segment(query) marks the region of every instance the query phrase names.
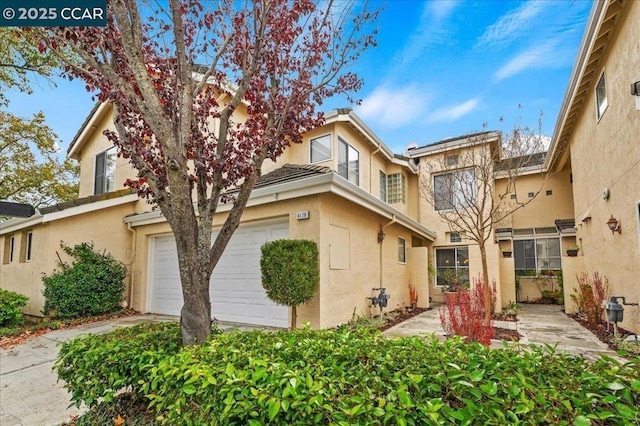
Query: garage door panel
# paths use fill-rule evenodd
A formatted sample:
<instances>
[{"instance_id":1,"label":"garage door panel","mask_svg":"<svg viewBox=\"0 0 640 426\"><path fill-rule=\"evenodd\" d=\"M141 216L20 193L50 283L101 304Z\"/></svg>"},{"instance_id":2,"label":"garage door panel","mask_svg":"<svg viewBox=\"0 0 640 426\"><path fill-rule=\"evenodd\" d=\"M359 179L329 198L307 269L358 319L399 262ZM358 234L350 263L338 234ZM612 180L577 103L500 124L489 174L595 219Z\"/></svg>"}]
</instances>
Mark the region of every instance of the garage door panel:
<instances>
[{"instance_id":1,"label":"garage door panel","mask_svg":"<svg viewBox=\"0 0 640 426\"><path fill-rule=\"evenodd\" d=\"M240 227L236 230L215 269L210 282L210 294L212 302L212 316L220 321L224 321L283 327L288 326L288 308L275 304L267 298L261 283L261 275L259 265L261 247L265 242L288 237L288 223L284 223ZM175 243L173 236L155 238L154 249L153 300L151 310L160 313L179 315L183 304Z\"/></svg>"}]
</instances>

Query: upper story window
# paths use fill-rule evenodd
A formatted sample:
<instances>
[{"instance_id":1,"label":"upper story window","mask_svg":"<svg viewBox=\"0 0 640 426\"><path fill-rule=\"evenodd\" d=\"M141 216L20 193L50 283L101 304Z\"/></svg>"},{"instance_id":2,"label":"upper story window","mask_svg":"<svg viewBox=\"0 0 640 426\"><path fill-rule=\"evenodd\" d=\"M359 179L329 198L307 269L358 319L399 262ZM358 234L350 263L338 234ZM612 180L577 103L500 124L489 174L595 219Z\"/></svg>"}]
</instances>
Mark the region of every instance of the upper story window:
<instances>
[{"instance_id":1,"label":"upper story window","mask_svg":"<svg viewBox=\"0 0 640 426\"><path fill-rule=\"evenodd\" d=\"M94 194L97 195L115 190L115 182L116 160L117 156L115 146L109 149L100 153L96 157L95 165L94 188Z\"/></svg>"},{"instance_id":2,"label":"upper story window","mask_svg":"<svg viewBox=\"0 0 640 426\"><path fill-rule=\"evenodd\" d=\"M457 155L451 155L446 157L446 165L449 167L453 167L458 165L459 161L459 156Z\"/></svg>"},{"instance_id":3,"label":"upper story window","mask_svg":"<svg viewBox=\"0 0 640 426\"><path fill-rule=\"evenodd\" d=\"M6 264L12 263L14 258L15 253L15 238L14 234L9 236L5 236L5 245L4 250L3 263Z\"/></svg>"},{"instance_id":4,"label":"upper story window","mask_svg":"<svg viewBox=\"0 0 640 426\"><path fill-rule=\"evenodd\" d=\"M607 96L606 92L605 73L603 72L596 86L596 98L597 118L600 119L604 113L608 106Z\"/></svg>"},{"instance_id":5,"label":"upper story window","mask_svg":"<svg viewBox=\"0 0 640 426\"><path fill-rule=\"evenodd\" d=\"M379 175L380 183L380 199L383 201L387 202L387 176L384 172L380 171L380 177Z\"/></svg>"},{"instance_id":6,"label":"upper story window","mask_svg":"<svg viewBox=\"0 0 640 426\"><path fill-rule=\"evenodd\" d=\"M20 262L27 262L31 261L31 260L33 233L32 231L27 231L22 234L22 238L20 258Z\"/></svg>"},{"instance_id":7,"label":"upper story window","mask_svg":"<svg viewBox=\"0 0 640 426\"><path fill-rule=\"evenodd\" d=\"M544 274L553 271L561 269L561 255L559 238L539 238L535 239L513 240L513 246L516 275L525 275L542 273Z\"/></svg>"},{"instance_id":8,"label":"upper story window","mask_svg":"<svg viewBox=\"0 0 640 426\"><path fill-rule=\"evenodd\" d=\"M353 183L359 186L359 152L349 144L340 138L339 137L338 150L338 174Z\"/></svg>"},{"instance_id":9,"label":"upper story window","mask_svg":"<svg viewBox=\"0 0 640 426\"><path fill-rule=\"evenodd\" d=\"M387 179L388 181L388 203L406 203L405 178L402 173L394 173L396 174L389 175Z\"/></svg>"},{"instance_id":10,"label":"upper story window","mask_svg":"<svg viewBox=\"0 0 640 426\"><path fill-rule=\"evenodd\" d=\"M464 169L434 176L434 183L433 185L435 210L446 210L469 207L475 200L477 191L475 177L472 169Z\"/></svg>"},{"instance_id":11,"label":"upper story window","mask_svg":"<svg viewBox=\"0 0 640 426\"><path fill-rule=\"evenodd\" d=\"M458 233L451 232L450 235L450 242L453 243L458 243L462 241L461 235Z\"/></svg>"},{"instance_id":12,"label":"upper story window","mask_svg":"<svg viewBox=\"0 0 640 426\"><path fill-rule=\"evenodd\" d=\"M325 161L331 159L331 135L330 134L311 139L310 144L310 162L315 163Z\"/></svg>"}]
</instances>

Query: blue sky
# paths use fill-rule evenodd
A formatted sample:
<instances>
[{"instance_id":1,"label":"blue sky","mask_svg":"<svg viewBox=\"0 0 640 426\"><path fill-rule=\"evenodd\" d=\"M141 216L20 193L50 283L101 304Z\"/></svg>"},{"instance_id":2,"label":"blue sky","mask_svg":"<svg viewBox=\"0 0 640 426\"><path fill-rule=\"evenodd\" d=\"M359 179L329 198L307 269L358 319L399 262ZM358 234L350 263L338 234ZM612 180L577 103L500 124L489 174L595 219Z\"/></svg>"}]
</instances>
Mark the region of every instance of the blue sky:
<instances>
[{"instance_id":1,"label":"blue sky","mask_svg":"<svg viewBox=\"0 0 640 426\"><path fill-rule=\"evenodd\" d=\"M592 3L588 0L470 1L442 0L427 1L409 0L373 1L384 8L376 25L379 31L377 47L366 52L355 69L365 80L364 88L356 95L363 103L354 109L382 140L397 153L402 153L410 142L423 145L446 138L481 130L485 122L489 129L508 131L520 116L524 125L537 126L539 114L543 113L543 132L548 136L552 133ZM37 78L32 96L9 91L12 112L21 116L43 110L48 123L58 135L64 152L94 104L81 81L58 81L55 88L43 78ZM346 106L344 101L338 99L327 102L326 108Z\"/></svg>"}]
</instances>

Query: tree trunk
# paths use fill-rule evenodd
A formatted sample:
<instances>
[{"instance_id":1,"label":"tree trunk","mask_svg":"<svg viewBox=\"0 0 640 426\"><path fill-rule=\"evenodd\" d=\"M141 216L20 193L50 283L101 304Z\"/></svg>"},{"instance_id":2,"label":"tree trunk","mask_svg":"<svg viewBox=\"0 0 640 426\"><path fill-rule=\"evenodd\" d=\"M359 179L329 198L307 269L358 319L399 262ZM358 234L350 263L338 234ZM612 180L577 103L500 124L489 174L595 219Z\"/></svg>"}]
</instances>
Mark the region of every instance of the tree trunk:
<instances>
[{"instance_id":1,"label":"tree trunk","mask_svg":"<svg viewBox=\"0 0 640 426\"><path fill-rule=\"evenodd\" d=\"M180 279L182 286L182 297L184 302L180 316L180 327L182 334L182 345L189 345L200 344L207 340L211 332L211 299L209 293L209 281L212 275L206 271L206 265L203 265L197 252L197 235L187 235L188 231L184 229L178 231L174 230L176 242L176 248L178 252L178 263L180 270Z\"/></svg>"},{"instance_id":2,"label":"tree trunk","mask_svg":"<svg viewBox=\"0 0 640 426\"><path fill-rule=\"evenodd\" d=\"M485 315L485 326L489 327L491 323L492 313L492 306L491 287L489 283L488 267L485 243L481 242L479 245L481 255L482 271L482 277L484 288Z\"/></svg>"},{"instance_id":3,"label":"tree trunk","mask_svg":"<svg viewBox=\"0 0 640 426\"><path fill-rule=\"evenodd\" d=\"M297 317L297 313L296 306L292 306L292 311L291 326L291 330L295 330L296 328Z\"/></svg>"}]
</instances>

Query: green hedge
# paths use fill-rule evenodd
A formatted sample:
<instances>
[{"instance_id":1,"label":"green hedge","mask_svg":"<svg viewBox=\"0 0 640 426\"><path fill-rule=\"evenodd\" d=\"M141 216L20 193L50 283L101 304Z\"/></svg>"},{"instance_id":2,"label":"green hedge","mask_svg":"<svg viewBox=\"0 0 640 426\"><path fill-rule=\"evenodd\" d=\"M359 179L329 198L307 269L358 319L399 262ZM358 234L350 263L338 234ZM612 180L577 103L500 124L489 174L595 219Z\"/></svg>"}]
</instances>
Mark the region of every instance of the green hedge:
<instances>
[{"instance_id":1,"label":"green hedge","mask_svg":"<svg viewBox=\"0 0 640 426\"><path fill-rule=\"evenodd\" d=\"M291 424L303 425L314 424L513 424L521 422L528 424L636 424L640 419L640 358L622 366L608 357L591 364L581 358L534 347L524 351L507 349L494 350L452 339L442 342L417 338L389 339L378 333L339 331L315 331L306 329L293 332L267 332L233 333L216 337L207 345L187 347L150 368L142 388L165 423L172 424L215 424L234 425Z\"/></svg>"},{"instance_id":2,"label":"green hedge","mask_svg":"<svg viewBox=\"0 0 640 426\"><path fill-rule=\"evenodd\" d=\"M145 379L148 371L152 365L169 356L177 353L182 346L180 326L176 321L152 324L143 324L130 327L119 328L107 334L82 336L66 342L62 345L54 366L59 378L65 381L65 387L72 394L72 401L79 407L83 402L90 407L97 404L100 397L109 402L119 390L130 388L135 391L139 385L139 381Z\"/></svg>"},{"instance_id":3,"label":"green hedge","mask_svg":"<svg viewBox=\"0 0 640 426\"><path fill-rule=\"evenodd\" d=\"M64 318L72 318L82 316L97 315L119 309L119 304L123 297L124 287L124 279L127 273L126 267L110 254L95 252L92 243L82 243L72 247L61 244L63 251L74 259L73 263L70 265L62 261L58 263L60 269L55 271L49 276L43 276L45 302L44 313L48 314L53 308L55 317Z\"/></svg>"},{"instance_id":4,"label":"green hedge","mask_svg":"<svg viewBox=\"0 0 640 426\"><path fill-rule=\"evenodd\" d=\"M23 324L23 318L22 309L27 305L28 297L18 293L2 289L0 289L0 326L11 326Z\"/></svg>"},{"instance_id":5,"label":"green hedge","mask_svg":"<svg viewBox=\"0 0 640 426\"><path fill-rule=\"evenodd\" d=\"M109 334L78 338L64 344L55 367L78 405L82 400L92 407L101 398L110 401L118 390L129 389L139 395L145 395L162 422L169 424L261 425L266 424L410 425L419 424L638 424L640 419L640 358L635 358L624 365L604 356L596 362L538 347L503 349L492 349L454 339L443 342L419 338L390 339L369 330L299 330L292 332L238 332L214 335L208 344L181 348L179 325L174 322L119 329Z\"/></svg>"}]
</instances>

